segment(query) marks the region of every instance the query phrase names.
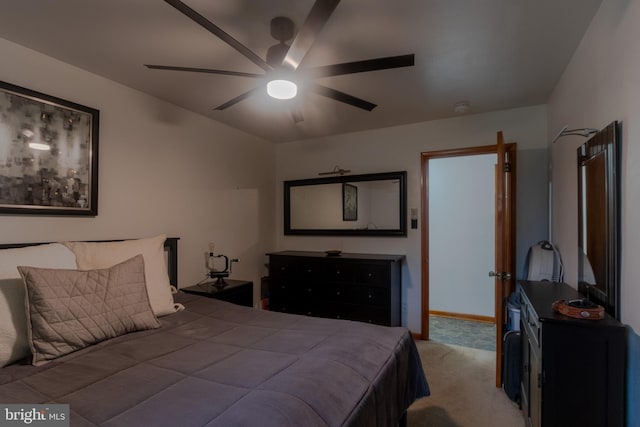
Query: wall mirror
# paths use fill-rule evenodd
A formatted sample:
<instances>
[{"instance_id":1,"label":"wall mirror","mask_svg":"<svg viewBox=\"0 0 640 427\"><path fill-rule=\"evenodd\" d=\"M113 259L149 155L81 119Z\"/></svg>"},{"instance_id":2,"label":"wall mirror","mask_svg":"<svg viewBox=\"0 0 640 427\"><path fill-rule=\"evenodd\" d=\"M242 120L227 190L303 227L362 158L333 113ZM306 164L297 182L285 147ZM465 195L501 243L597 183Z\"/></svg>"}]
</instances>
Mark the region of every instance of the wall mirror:
<instances>
[{"instance_id":1,"label":"wall mirror","mask_svg":"<svg viewBox=\"0 0 640 427\"><path fill-rule=\"evenodd\" d=\"M406 171L395 172L331 177L288 181L284 181L284 235L332 235L355 236L407 236Z\"/></svg>"},{"instance_id":2,"label":"wall mirror","mask_svg":"<svg viewBox=\"0 0 640 427\"><path fill-rule=\"evenodd\" d=\"M620 320L619 263L619 190L619 164L620 130L618 122L614 122L596 134L588 141L578 148L578 171L579 203L578 209L579 223L579 291L592 301L603 306L607 313Z\"/></svg>"}]
</instances>

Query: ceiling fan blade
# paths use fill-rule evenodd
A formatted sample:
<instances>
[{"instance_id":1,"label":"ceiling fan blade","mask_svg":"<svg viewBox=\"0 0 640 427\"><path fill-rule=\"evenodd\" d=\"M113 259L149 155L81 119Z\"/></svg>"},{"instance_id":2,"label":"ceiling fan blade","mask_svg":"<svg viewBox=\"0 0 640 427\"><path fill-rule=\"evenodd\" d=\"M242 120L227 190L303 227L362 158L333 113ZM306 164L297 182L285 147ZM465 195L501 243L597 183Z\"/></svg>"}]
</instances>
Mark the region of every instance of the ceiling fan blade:
<instances>
[{"instance_id":1,"label":"ceiling fan blade","mask_svg":"<svg viewBox=\"0 0 640 427\"><path fill-rule=\"evenodd\" d=\"M145 64L146 67L150 69L168 70L177 71L181 71L201 73L217 74L226 75L246 77L253 78L261 78L265 76L261 74L248 73L232 71L211 69L195 68L187 67L169 66L157 65Z\"/></svg>"},{"instance_id":2,"label":"ceiling fan blade","mask_svg":"<svg viewBox=\"0 0 640 427\"><path fill-rule=\"evenodd\" d=\"M224 110L242 101L250 96L263 87L263 85L260 85L234 98L215 108L215 110Z\"/></svg>"},{"instance_id":3,"label":"ceiling fan blade","mask_svg":"<svg viewBox=\"0 0 640 427\"><path fill-rule=\"evenodd\" d=\"M311 85L311 90L315 93L355 107L363 109L368 111L372 111L377 105L364 100L345 93L317 84Z\"/></svg>"},{"instance_id":4,"label":"ceiling fan blade","mask_svg":"<svg viewBox=\"0 0 640 427\"><path fill-rule=\"evenodd\" d=\"M270 71L272 68L260 57L227 33L181 1L179 0L163 0L210 32L235 49L251 61L266 71Z\"/></svg>"},{"instance_id":5,"label":"ceiling fan blade","mask_svg":"<svg viewBox=\"0 0 640 427\"><path fill-rule=\"evenodd\" d=\"M357 61L303 69L304 73L308 73L315 78L322 77L333 76L372 71L389 69L412 66L415 64L414 54L404 55Z\"/></svg>"},{"instance_id":6,"label":"ceiling fan blade","mask_svg":"<svg viewBox=\"0 0 640 427\"><path fill-rule=\"evenodd\" d=\"M294 71L298 68L300 64L314 43L317 35L326 23L337 6L340 0L316 0L308 16L293 41L286 55L283 60L282 65L287 68Z\"/></svg>"}]
</instances>

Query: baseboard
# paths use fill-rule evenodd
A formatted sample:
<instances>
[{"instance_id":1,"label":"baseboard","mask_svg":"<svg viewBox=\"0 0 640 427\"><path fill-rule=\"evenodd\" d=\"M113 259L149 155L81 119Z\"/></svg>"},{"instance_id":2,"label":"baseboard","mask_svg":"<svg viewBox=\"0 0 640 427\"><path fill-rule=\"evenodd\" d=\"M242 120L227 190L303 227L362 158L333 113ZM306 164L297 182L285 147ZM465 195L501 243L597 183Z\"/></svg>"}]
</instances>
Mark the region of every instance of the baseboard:
<instances>
[{"instance_id":1,"label":"baseboard","mask_svg":"<svg viewBox=\"0 0 640 427\"><path fill-rule=\"evenodd\" d=\"M448 312L433 310L429 310L429 315L458 319L469 320L486 323L495 324L495 317L489 316L485 316L469 314L456 313Z\"/></svg>"}]
</instances>

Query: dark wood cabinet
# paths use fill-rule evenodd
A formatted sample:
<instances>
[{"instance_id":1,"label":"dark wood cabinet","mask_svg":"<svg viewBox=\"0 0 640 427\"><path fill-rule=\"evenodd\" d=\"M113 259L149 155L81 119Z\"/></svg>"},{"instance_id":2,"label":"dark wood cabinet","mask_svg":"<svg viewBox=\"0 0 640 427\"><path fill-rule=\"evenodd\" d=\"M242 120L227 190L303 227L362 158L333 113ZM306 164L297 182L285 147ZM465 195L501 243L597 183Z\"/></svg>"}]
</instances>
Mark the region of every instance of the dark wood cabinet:
<instances>
[{"instance_id":1,"label":"dark wood cabinet","mask_svg":"<svg viewBox=\"0 0 640 427\"><path fill-rule=\"evenodd\" d=\"M321 317L354 320L390 326L400 326L401 318L401 265L404 255L358 254L342 254L338 256L329 256L321 252L284 251L269 254L269 306L270 310Z\"/></svg>"},{"instance_id":2,"label":"dark wood cabinet","mask_svg":"<svg viewBox=\"0 0 640 427\"><path fill-rule=\"evenodd\" d=\"M559 426L604 427L624 425L624 390L625 386L626 332L623 325L609 316L601 320L578 319L553 312L552 303L560 299L569 300L582 298L581 294L566 284L561 283L524 281L517 284L522 298L521 319L523 370L521 385L522 409L526 426Z\"/></svg>"},{"instance_id":3,"label":"dark wood cabinet","mask_svg":"<svg viewBox=\"0 0 640 427\"><path fill-rule=\"evenodd\" d=\"M212 282L201 283L190 287L179 289L183 292L209 297L249 307L253 307L253 282L241 280L225 279L226 286L222 287L218 287Z\"/></svg>"}]
</instances>

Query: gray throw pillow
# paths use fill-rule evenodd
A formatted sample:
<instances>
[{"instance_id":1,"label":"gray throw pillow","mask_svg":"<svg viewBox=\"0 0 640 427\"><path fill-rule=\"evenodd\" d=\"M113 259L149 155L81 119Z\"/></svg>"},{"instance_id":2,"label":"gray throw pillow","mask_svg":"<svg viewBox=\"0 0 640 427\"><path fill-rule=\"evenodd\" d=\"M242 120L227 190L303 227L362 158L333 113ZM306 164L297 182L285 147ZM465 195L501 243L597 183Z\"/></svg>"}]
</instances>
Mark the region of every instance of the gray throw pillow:
<instances>
[{"instance_id":1,"label":"gray throw pillow","mask_svg":"<svg viewBox=\"0 0 640 427\"><path fill-rule=\"evenodd\" d=\"M33 358L32 364L38 366L58 357L99 342L131 332L156 328L160 325L151 308L145 282L144 260L141 254L106 269L86 270L73 270L26 267L18 267L26 288L26 304L28 339Z\"/></svg>"}]
</instances>

